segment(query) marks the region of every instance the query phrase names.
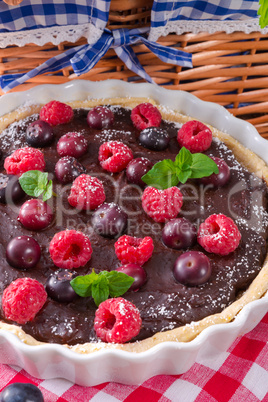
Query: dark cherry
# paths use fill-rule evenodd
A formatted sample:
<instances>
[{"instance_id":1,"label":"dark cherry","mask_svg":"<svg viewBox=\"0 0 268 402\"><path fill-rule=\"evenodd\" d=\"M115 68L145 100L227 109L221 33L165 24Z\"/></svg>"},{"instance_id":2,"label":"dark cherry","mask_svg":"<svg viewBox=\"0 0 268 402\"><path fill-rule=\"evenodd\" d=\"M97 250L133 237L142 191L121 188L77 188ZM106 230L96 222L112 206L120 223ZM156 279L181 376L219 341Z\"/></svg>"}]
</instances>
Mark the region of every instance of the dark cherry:
<instances>
[{"instance_id":1,"label":"dark cherry","mask_svg":"<svg viewBox=\"0 0 268 402\"><path fill-rule=\"evenodd\" d=\"M33 384L27 383L13 383L4 388L0 395L0 402L44 402L43 394L42 393L38 387Z\"/></svg>"},{"instance_id":2,"label":"dark cherry","mask_svg":"<svg viewBox=\"0 0 268 402\"><path fill-rule=\"evenodd\" d=\"M184 253L178 257L174 264L173 273L176 280L182 284L191 286L195 286L203 284L208 281L211 275L212 270L209 258L201 252L195 251L190 251Z\"/></svg>"},{"instance_id":3,"label":"dark cherry","mask_svg":"<svg viewBox=\"0 0 268 402\"><path fill-rule=\"evenodd\" d=\"M207 177L202 177L204 178L200 179L203 184L208 185L206 184L211 184L215 187L221 187L225 185L229 181L230 177L230 171L229 167L225 161L217 157L211 157L211 159L213 159L217 165L219 170L218 174L213 173L213 174Z\"/></svg>"},{"instance_id":4,"label":"dark cherry","mask_svg":"<svg viewBox=\"0 0 268 402\"><path fill-rule=\"evenodd\" d=\"M117 268L116 270L134 278L134 281L129 290L137 291L140 287L144 285L147 279L147 275L143 267L133 263L129 263L129 264L124 265Z\"/></svg>"},{"instance_id":5,"label":"dark cherry","mask_svg":"<svg viewBox=\"0 0 268 402\"><path fill-rule=\"evenodd\" d=\"M0 174L0 202L2 203L9 204L17 201L21 199L25 196L25 192L22 189L19 182L19 178L18 177L14 175L10 175Z\"/></svg>"},{"instance_id":6,"label":"dark cherry","mask_svg":"<svg viewBox=\"0 0 268 402\"><path fill-rule=\"evenodd\" d=\"M101 106L97 106L92 109L88 112L87 119L88 126L95 129L101 129L108 128L112 126L114 121L114 115L112 111L109 108Z\"/></svg>"},{"instance_id":7,"label":"dark cherry","mask_svg":"<svg viewBox=\"0 0 268 402\"><path fill-rule=\"evenodd\" d=\"M157 151L161 151L166 149L168 146L170 141L170 137L166 131L158 127L148 127L140 132L139 140L141 145L146 148Z\"/></svg>"},{"instance_id":8,"label":"dark cherry","mask_svg":"<svg viewBox=\"0 0 268 402\"><path fill-rule=\"evenodd\" d=\"M55 166L55 174L57 179L60 183L65 184L72 182L81 174L86 172L86 170L84 166L75 158L71 156L66 156L59 159Z\"/></svg>"},{"instance_id":9,"label":"dark cherry","mask_svg":"<svg viewBox=\"0 0 268 402\"><path fill-rule=\"evenodd\" d=\"M74 277L78 275L76 272L65 269L60 269L50 275L50 276L47 280L45 287L49 297L56 301L65 303L72 302L77 296L74 290L70 284L70 282Z\"/></svg>"},{"instance_id":10,"label":"dark cherry","mask_svg":"<svg viewBox=\"0 0 268 402\"><path fill-rule=\"evenodd\" d=\"M39 245L36 240L29 236L20 236L14 238L8 243L6 251L6 257L7 261L12 267L20 269L30 269L36 266L40 259L41 255L41 250Z\"/></svg>"},{"instance_id":11,"label":"dark cherry","mask_svg":"<svg viewBox=\"0 0 268 402\"><path fill-rule=\"evenodd\" d=\"M49 205L45 202L39 199L30 199L23 204L20 209L18 219L25 228L29 230L39 231L44 229L50 225L53 219L53 213Z\"/></svg>"},{"instance_id":12,"label":"dark cherry","mask_svg":"<svg viewBox=\"0 0 268 402\"><path fill-rule=\"evenodd\" d=\"M30 146L38 148L41 147L45 147L51 144L54 138L54 134L51 126L46 122L41 120L37 120L29 124L26 131L26 141Z\"/></svg>"},{"instance_id":13,"label":"dark cherry","mask_svg":"<svg viewBox=\"0 0 268 402\"><path fill-rule=\"evenodd\" d=\"M128 217L126 213L115 203L104 203L96 209L92 216L92 225L96 233L105 237L117 237L121 235L125 230L127 225Z\"/></svg>"},{"instance_id":14,"label":"dark cherry","mask_svg":"<svg viewBox=\"0 0 268 402\"><path fill-rule=\"evenodd\" d=\"M146 184L141 180L142 176L146 174L152 167L153 166L152 162L148 159L144 157L139 157L141 158L136 158L131 161L128 165L126 169L126 175L129 182L141 186L139 187L144 187Z\"/></svg>"},{"instance_id":15,"label":"dark cherry","mask_svg":"<svg viewBox=\"0 0 268 402\"><path fill-rule=\"evenodd\" d=\"M162 234L162 239L165 245L171 248L178 249L184 249L193 246L196 241L197 233L196 227L188 220L185 218L175 218L166 223L163 229Z\"/></svg>"},{"instance_id":16,"label":"dark cherry","mask_svg":"<svg viewBox=\"0 0 268 402\"><path fill-rule=\"evenodd\" d=\"M58 142L57 145L57 151L60 156L72 156L76 158L78 158L84 155L87 151L88 147L88 143L86 139L81 133L73 132L69 132L61 137Z\"/></svg>"}]
</instances>

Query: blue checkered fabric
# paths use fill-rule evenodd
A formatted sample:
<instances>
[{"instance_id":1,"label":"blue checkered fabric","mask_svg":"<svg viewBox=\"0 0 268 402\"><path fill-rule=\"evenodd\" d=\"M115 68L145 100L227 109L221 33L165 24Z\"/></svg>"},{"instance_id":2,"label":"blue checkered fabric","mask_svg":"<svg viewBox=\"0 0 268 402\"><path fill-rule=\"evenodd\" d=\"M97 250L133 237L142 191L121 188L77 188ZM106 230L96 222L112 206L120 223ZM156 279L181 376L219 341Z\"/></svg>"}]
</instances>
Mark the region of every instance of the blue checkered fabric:
<instances>
[{"instance_id":1,"label":"blue checkered fabric","mask_svg":"<svg viewBox=\"0 0 268 402\"><path fill-rule=\"evenodd\" d=\"M0 0L0 33L44 28L56 26L60 26L75 25L91 23L100 29L104 29L107 23L109 15L110 1L112 0L94 0L90 1L74 0L63 1L61 0L46 0L41 2L40 0L24 0L19 6L10 6Z\"/></svg>"},{"instance_id":2,"label":"blue checkered fabric","mask_svg":"<svg viewBox=\"0 0 268 402\"><path fill-rule=\"evenodd\" d=\"M78 76L90 70L112 46L118 56L128 68L149 82L153 82L140 63L131 45L141 42L164 62L185 67L192 67L191 54L181 51L176 48L162 46L148 39L149 28L131 29L119 29L111 31L105 28L109 17L110 0L70 0L66 1L60 0L24 0L20 5L15 7L9 6L0 0L0 35L13 32L60 26L64 26L84 24L92 24L100 30L99 38L95 43L74 47L54 57L25 74L13 74L0 76L0 83L2 90L6 92L12 89L37 75L42 74L56 72L71 65ZM169 21L188 20L238 20L257 17L258 0L212 0L184 1L154 0L151 18L151 28L165 26Z\"/></svg>"},{"instance_id":3,"label":"blue checkered fabric","mask_svg":"<svg viewBox=\"0 0 268 402\"><path fill-rule=\"evenodd\" d=\"M226 21L235 20L243 20L251 18L257 18L257 13L259 6L259 0L202 0L190 1L154 0L151 16L151 27L154 28L164 26L169 22L184 20L222 20Z\"/></svg>"}]
</instances>

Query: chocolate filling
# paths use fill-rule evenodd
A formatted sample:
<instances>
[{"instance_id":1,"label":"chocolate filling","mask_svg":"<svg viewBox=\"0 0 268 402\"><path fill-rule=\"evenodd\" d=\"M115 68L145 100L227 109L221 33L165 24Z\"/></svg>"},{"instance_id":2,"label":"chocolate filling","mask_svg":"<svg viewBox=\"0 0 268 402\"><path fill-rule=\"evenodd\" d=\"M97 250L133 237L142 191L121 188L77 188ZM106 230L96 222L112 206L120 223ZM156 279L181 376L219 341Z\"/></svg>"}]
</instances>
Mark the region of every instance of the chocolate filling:
<instances>
[{"instance_id":1,"label":"chocolate filling","mask_svg":"<svg viewBox=\"0 0 268 402\"><path fill-rule=\"evenodd\" d=\"M212 266L212 275L208 282L200 286L188 287L179 283L174 279L172 271L175 259L186 250L174 250L166 247L161 240L161 232L164 225L155 222L143 212L140 201L141 189L127 182L125 172L112 174L103 170L98 163L98 151L100 144L112 140L122 141L131 148L135 157L147 157L154 163L163 159L169 158L174 160L179 150L176 138L179 124L163 121L160 126L168 131L171 140L167 150L161 152L146 150L138 143L139 131L134 128L130 118L130 110L119 107L111 107L116 117L112 129L95 130L88 127L86 120L87 111L82 109L75 110L73 122L53 127L56 138L52 145L43 149L46 163L46 170L54 176L54 167L59 158L55 148L59 137L70 131L81 132L89 142L88 152L79 160L85 167L88 174L96 175L103 181L106 195L106 202L116 202L129 214L128 227L125 233L137 237L152 236L155 248L151 258L144 266L149 280L137 291L129 291L122 296L134 303L140 311L142 319L142 327L140 333L133 341L147 338L158 332L184 325L221 311L235 300L241 291L245 290L261 269L266 253L267 220L266 209L266 184L241 166L226 145L215 139L206 154L224 159L231 169L231 178L227 185L216 189L201 185L198 180L188 180L186 184L179 185L184 197L184 203L179 216L184 216L197 226L213 213L222 213L232 218L239 228L242 238L239 246L235 251L224 257L207 253L197 243L192 249L204 252L210 259ZM51 273L57 269L52 262L48 250L49 243L56 232L67 229L80 230L89 236L93 250L92 258L86 266L76 270L79 275L89 274L94 267L97 273L101 270L113 270L121 265L115 254L114 247L115 239L108 239L95 234L91 226L92 212L78 212L66 201L71 187L59 184L54 177L54 190L59 195L47 201L54 208L55 218L50 227L40 232L33 232L26 229L17 221L19 207L25 200L14 206L0 205L0 289L1 293L14 280L19 277L32 277L44 284ZM96 306L92 298L77 298L74 302L67 304L56 302L49 298L45 305L32 322L22 325L24 331L40 341L73 345L97 340L93 327ZM21 235L28 235L33 237L39 242L42 252L41 260L33 270L21 271L11 267L6 261L5 252L8 242L13 238ZM0 172L5 173L3 166L4 159L16 149L26 146L25 133L28 124L39 117L35 115L13 124L1 135L1 149L3 153ZM5 320L1 311L1 319Z\"/></svg>"}]
</instances>

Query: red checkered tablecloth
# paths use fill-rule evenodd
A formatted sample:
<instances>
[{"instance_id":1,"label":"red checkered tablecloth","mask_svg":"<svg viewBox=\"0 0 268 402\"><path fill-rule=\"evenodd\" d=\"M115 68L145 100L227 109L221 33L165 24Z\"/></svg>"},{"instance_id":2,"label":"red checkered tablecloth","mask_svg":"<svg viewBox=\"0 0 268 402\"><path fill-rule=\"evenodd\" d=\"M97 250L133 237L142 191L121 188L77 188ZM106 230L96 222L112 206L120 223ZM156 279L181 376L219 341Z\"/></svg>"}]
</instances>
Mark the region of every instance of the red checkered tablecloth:
<instances>
[{"instance_id":1,"label":"red checkered tablecloth","mask_svg":"<svg viewBox=\"0 0 268 402\"><path fill-rule=\"evenodd\" d=\"M145 401L152 402L157 401L166 402L170 401L181 402L251 402L268 401L268 312L260 323L250 333L238 338L226 352L219 354L217 359L197 361L187 373L175 376L163 375L154 377L138 386L131 386L114 383L106 383L92 387L84 387L75 385L68 381L60 379L50 380L41 380L34 378L21 369L0 364L0 390L14 382L27 382L37 385L43 393L45 402L85 402L89 401L100 402L134 402Z\"/></svg>"}]
</instances>

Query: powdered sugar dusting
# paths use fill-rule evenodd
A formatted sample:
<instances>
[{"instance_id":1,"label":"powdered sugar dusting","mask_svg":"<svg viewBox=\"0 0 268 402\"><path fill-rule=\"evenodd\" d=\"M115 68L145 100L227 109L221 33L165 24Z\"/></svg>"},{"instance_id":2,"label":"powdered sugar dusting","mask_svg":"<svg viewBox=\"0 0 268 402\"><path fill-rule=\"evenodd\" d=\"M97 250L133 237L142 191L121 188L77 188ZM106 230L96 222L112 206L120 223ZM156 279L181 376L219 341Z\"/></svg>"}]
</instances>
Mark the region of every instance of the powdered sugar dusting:
<instances>
[{"instance_id":1,"label":"powdered sugar dusting","mask_svg":"<svg viewBox=\"0 0 268 402\"><path fill-rule=\"evenodd\" d=\"M0 136L1 144L1 150L4 152L8 152L10 154L12 151L27 145L25 139L24 139L27 127L33 121L37 120L39 115L38 114L34 114L28 117L27 117L21 121L12 123L9 127L2 132Z\"/></svg>"}]
</instances>

